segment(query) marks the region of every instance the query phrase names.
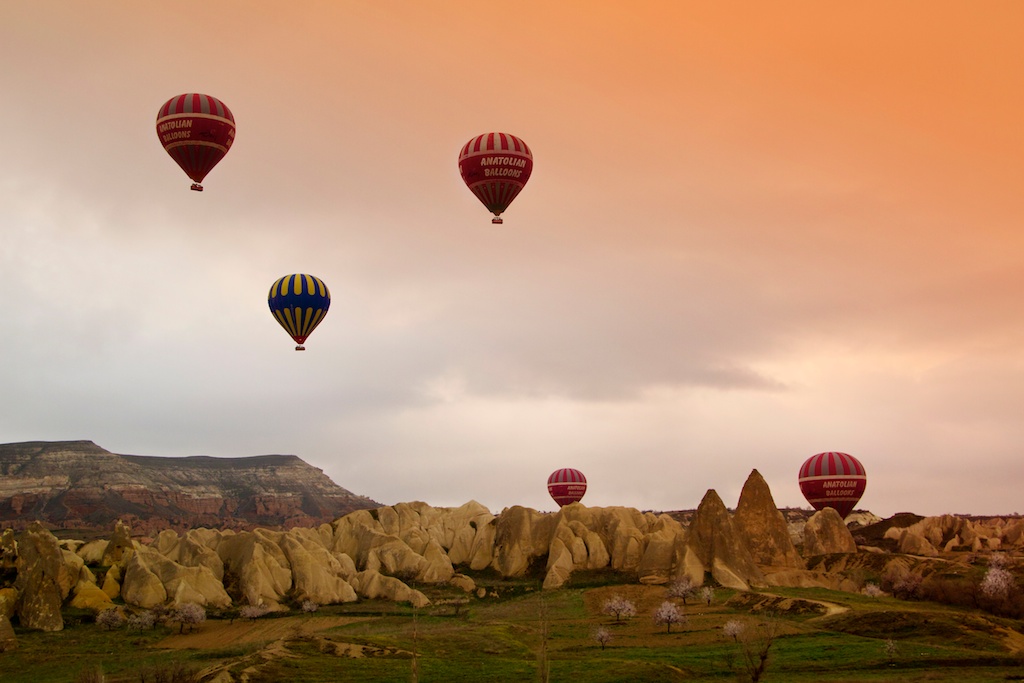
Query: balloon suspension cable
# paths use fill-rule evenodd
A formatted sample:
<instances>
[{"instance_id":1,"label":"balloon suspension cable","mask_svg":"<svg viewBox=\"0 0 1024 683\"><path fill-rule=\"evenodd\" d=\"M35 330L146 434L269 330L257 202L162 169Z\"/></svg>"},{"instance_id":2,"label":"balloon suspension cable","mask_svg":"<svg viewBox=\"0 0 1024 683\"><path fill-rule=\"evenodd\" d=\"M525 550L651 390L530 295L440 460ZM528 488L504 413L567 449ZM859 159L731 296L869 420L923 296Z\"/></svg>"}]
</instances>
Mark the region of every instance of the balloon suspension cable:
<instances>
[{"instance_id":1,"label":"balloon suspension cable","mask_svg":"<svg viewBox=\"0 0 1024 683\"><path fill-rule=\"evenodd\" d=\"M202 192L204 190L203 186L199 183L193 183L190 189L194 191Z\"/></svg>"},{"instance_id":2,"label":"balloon suspension cable","mask_svg":"<svg viewBox=\"0 0 1024 683\"><path fill-rule=\"evenodd\" d=\"M297 345L295 348L296 351L304 351L305 349L306 348L302 345Z\"/></svg>"},{"instance_id":3,"label":"balloon suspension cable","mask_svg":"<svg viewBox=\"0 0 1024 683\"><path fill-rule=\"evenodd\" d=\"M503 219L499 216L497 216L492 219L492 224L503 224Z\"/></svg>"}]
</instances>

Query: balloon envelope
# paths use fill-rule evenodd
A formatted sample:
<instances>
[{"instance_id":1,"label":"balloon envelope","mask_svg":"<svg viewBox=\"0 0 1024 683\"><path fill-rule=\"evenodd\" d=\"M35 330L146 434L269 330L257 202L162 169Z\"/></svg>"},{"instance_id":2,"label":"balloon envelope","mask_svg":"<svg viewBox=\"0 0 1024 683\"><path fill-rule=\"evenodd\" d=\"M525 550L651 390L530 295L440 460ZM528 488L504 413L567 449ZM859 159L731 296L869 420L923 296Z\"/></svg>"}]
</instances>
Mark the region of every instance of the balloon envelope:
<instances>
[{"instance_id":1,"label":"balloon envelope","mask_svg":"<svg viewBox=\"0 0 1024 683\"><path fill-rule=\"evenodd\" d=\"M314 276L306 274L291 274L278 279L270 288L268 301L271 312L279 323L298 345L295 350L304 350L302 344L323 319L330 307L330 293L323 281Z\"/></svg>"},{"instance_id":2,"label":"balloon envelope","mask_svg":"<svg viewBox=\"0 0 1024 683\"><path fill-rule=\"evenodd\" d=\"M229 109L217 98L203 94L187 93L169 99L158 111L156 129L159 138L165 150L194 182L191 189L202 191L202 182L206 176L227 153L235 138L235 121Z\"/></svg>"},{"instance_id":3,"label":"balloon envelope","mask_svg":"<svg viewBox=\"0 0 1024 683\"><path fill-rule=\"evenodd\" d=\"M560 507L580 501L586 492L587 486L586 479L580 470L570 468L564 468L555 471L548 478L547 485L549 493Z\"/></svg>"},{"instance_id":4,"label":"balloon envelope","mask_svg":"<svg viewBox=\"0 0 1024 683\"><path fill-rule=\"evenodd\" d=\"M524 187L532 172L533 158L530 149L519 137L505 133L493 132L476 136L464 145L459 156L459 168L461 176L468 187L494 216L492 223L502 223L501 215Z\"/></svg>"},{"instance_id":5,"label":"balloon envelope","mask_svg":"<svg viewBox=\"0 0 1024 683\"><path fill-rule=\"evenodd\" d=\"M844 518L849 515L864 493L866 486L866 472L860 461L849 454L837 452L824 452L814 455L805 461L799 471L799 484L801 491L809 503L818 511L826 507L832 507Z\"/></svg>"}]
</instances>

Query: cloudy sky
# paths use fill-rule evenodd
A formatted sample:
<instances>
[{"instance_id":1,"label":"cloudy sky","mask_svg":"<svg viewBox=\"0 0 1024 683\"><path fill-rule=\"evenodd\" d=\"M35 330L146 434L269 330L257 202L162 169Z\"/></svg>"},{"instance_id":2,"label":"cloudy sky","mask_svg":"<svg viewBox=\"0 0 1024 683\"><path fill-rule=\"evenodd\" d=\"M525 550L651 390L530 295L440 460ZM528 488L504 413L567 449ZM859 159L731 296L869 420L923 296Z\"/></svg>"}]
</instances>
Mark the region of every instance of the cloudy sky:
<instances>
[{"instance_id":1,"label":"cloudy sky","mask_svg":"<svg viewBox=\"0 0 1024 683\"><path fill-rule=\"evenodd\" d=\"M795 479L802 460L822 450L844 450L863 461L870 479L861 506L878 513L1024 513L1024 47L1020 40L1024 6L1016 2L798 2L531 0L515 3L312 0L22 2L0 0L0 289L5 324L0 327L0 441L88 439L115 453L167 456L294 454L323 469L339 485L387 504L419 499L440 507L477 500L496 511L513 504L553 510L544 482L554 468L577 466L589 477L585 503L665 510L695 507L711 487L732 507L751 468L764 474L780 507L805 505ZM237 142L197 194L157 141L155 113L168 98L187 91L213 94L231 107L237 122ZM527 186L497 227L457 174L457 152L470 137L489 131L513 132L532 146L536 166ZM271 282L293 271L317 274L331 287L332 309L301 352L270 316L266 299Z\"/></svg>"}]
</instances>

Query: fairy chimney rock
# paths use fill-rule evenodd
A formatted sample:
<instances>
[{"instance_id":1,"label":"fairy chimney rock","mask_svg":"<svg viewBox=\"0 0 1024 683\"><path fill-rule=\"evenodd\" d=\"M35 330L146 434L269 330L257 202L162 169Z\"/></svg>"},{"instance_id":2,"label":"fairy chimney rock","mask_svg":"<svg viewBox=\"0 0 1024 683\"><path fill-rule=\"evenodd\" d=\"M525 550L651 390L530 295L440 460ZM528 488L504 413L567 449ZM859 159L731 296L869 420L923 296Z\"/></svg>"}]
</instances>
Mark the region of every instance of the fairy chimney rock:
<instances>
[{"instance_id":1,"label":"fairy chimney rock","mask_svg":"<svg viewBox=\"0 0 1024 683\"><path fill-rule=\"evenodd\" d=\"M746 591L752 585L764 585L764 577L735 527L727 509L714 489L709 489L702 500L690 524L687 542L687 548L721 585Z\"/></svg>"},{"instance_id":2,"label":"fairy chimney rock","mask_svg":"<svg viewBox=\"0 0 1024 683\"><path fill-rule=\"evenodd\" d=\"M785 518L776 506L768 484L758 470L753 469L748 477L742 489L733 519L734 524L738 532L745 541L755 562L762 566L804 569L806 565L792 541Z\"/></svg>"}]
</instances>

